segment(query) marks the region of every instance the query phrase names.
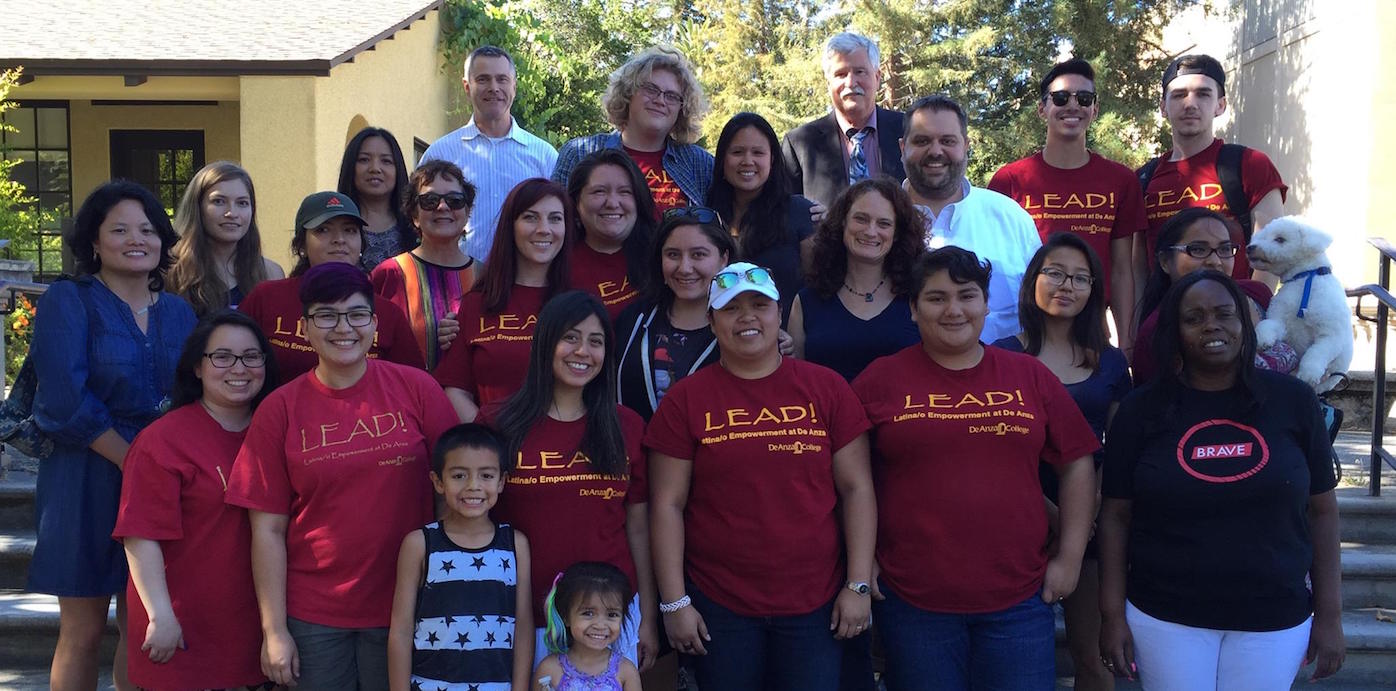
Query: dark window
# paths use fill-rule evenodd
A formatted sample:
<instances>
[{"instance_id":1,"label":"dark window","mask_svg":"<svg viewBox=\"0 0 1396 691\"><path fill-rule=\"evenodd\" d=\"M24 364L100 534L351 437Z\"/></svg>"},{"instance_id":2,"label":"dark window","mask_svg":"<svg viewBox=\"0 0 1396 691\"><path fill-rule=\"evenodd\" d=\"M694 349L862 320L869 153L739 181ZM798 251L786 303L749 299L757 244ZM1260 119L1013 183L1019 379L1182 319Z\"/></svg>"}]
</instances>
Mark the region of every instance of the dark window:
<instances>
[{"instance_id":1,"label":"dark window","mask_svg":"<svg viewBox=\"0 0 1396 691\"><path fill-rule=\"evenodd\" d=\"M194 175L204 164L204 133L200 130L128 130L110 132L112 177L129 179L144 185L153 192L172 215L186 187Z\"/></svg>"},{"instance_id":2,"label":"dark window","mask_svg":"<svg viewBox=\"0 0 1396 691\"><path fill-rule=\"evenodd\" d=\"M414 166L420 163L424 155L429 147L429 143L419 138L415 137L413 139L414 157Z\"/></svg>"},{"instance_id":3,"label":"dark window","mask_svg":"<svg viewBox=\"0 0 1396 691\"><path fill-rule=\"evenodd\" d=\"M57 254L60 250L59 236L64 223L73 215L69 109L66 101L19 101L17 106L4 114L5 131L0 131L0 154L5 160L18 162L9 170L9 178L24 186L26 195L37 200L39 227L34 229L32 239L14 238L9 254L38 260L37 272L41 275L60 270ZM44 253L53 254L53 261L45 262Z\"/></svg>"}]
</instances>

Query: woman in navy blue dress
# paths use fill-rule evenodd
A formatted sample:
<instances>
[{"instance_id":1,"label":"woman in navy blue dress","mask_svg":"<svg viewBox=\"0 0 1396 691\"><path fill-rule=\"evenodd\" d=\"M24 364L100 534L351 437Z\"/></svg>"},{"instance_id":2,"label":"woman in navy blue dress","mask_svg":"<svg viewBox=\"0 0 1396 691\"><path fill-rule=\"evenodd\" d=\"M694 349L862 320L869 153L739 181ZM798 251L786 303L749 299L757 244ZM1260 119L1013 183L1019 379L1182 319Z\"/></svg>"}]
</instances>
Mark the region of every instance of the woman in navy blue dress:
<instances>
[{"instance_id":1,"label":"woman in navy blue dress","mask_svg":"<svg viewBox=\"0 0 1396 691\"><path fill-rule=\"evenodd\" d=\"M30 353L39 382L34 403L35 422L55 443L54 452L40 464L36 495L37 539L26 588L59 597L60 633L51 668L52 689L92 689L96 685L100 645L112 595L117 595L119 628L124 627L124 596L127 574L122 544L111 539L120 498L121 468L131 440L166 407L177 357L196 320L193 310L181 297L163 291L162 275L172 262L170 249L177 237L160 202L148 190L128 181L113 181L100 186L83 202L66 245L76 260L78 278L55 282L39 301ZM131 688L125 678L124 645L118 645L113 675L119 689Z\"/></svg>"},{"instance_id":2,"label":"woman in navy blue dress","mask_svg":"<svg viewBox=\"0 0 1396 691\"><path fill-rule=\"evenodd\" d=\"M994 342L998 347L1035 356L1060 379L1099 439L1103 439L1112 417L1131 385L1124 353L1109 344L1106 337L1103 269L1100 260L1086 242L1072 233L1058 233L1051 236L1029 261L1019 295L1018 313L1023 332ZM1095 541L1088 543L1077 588L1063 603L1068 641L1076 675L1076 689L1107 690L1114 688L1114 677L1100 662L1097 647L1101 622ZM1058 489L1057 474L1045 463L1039 465L1039 476L1049 504L1049 514L1055 535ZM1097 452L1095 460L1098 470L1103 453Z\"/></svg>"}]
</instances>

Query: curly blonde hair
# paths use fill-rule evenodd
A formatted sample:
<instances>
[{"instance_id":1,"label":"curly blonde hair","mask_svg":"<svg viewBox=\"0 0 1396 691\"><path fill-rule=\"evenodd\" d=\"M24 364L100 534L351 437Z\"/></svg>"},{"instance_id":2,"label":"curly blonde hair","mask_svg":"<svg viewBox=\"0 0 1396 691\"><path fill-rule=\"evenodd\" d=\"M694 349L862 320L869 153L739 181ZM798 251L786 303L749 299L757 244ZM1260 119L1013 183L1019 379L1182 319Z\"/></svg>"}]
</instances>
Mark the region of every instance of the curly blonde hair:
<instances>
[{"instance_id":1,"label":"curly blonde hair","mask_svg":"<svg viewBox=\"0 0 1396 691\"><path fill-rule=\"evenodd\" d=\"M701 135L701 122L708 109L708 102L687 58L670 46L653 46L637 54L610 75L607 87L602 97L602 104L609 122L618 129L622 129L628 120L630 103L642 83L657 69L669 71L679 80L684 99L670 136L680 143L694 143Z\"/></svg>"}]
</instances>

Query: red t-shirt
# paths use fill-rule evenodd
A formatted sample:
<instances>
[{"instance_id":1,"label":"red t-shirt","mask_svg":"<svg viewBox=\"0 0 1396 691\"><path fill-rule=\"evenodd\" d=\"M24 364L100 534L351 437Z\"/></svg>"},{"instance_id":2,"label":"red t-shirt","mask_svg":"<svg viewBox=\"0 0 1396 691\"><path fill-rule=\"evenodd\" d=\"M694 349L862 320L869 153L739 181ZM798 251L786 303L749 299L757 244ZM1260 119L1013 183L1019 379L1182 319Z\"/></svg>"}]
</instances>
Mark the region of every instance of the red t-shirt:
<instances>
[{"instance_id":1,"label":"red t-shirt","mask_svg":"<svg viewBox=\"0 0 1396 691\"><path fill-rule=\"evenodd\" d=\"M924 610L952 613L983 613L1003 610L1031 596L1040 587L1046 564L1047 521L1038 474L1039 459L1058 466L1092 454L1101 444L1064 387L1048 368L1031 356L986 346L981 362L968 370L946 370L934 362L917 344L875 361L852 383L873 424L874 473L877 484L879 517L877 555L883 581L900 597Z\"/></svg>"},{"instance_id":2,"label":"red t-shirt","mask_svg":"<svg viewBox=\"0 0 1396 691\"><path fill-rule=\"evenodd\" d=\"M720 366L708 366L678 381L666 393L648 427L644 444L652 451L693 462L691 484L685 515L685 571L702 594L743 616L783 616L807 614L828 603L846 579L832 463L832 455L868 430L869 424L856 397L839 374L806 361L786 357L775 372L759 380L739 379Z\"/></svg>"},{"instance_id":3,"label":"red t-shirt","mask_svg":"<svg viewBox=\"0 0 1396 691\"><path fill-rule=\"evenodd\" d=\"M259 651L262 637L250 561L250 529L246 511L224 503L226 481L245 433L225 431L197 402L171 411L142 431L131 445L124 464L120 507L113 538L138 537L160 542L169 597L187 647L177 649L169 662L155 665L141 649L149 619L132 579L127 582L127 656L131 680L144 688L228 688L255 685L266 681L260 669Z\"/></svg>"},{"instance_id":4,"label":"red t-shirt","mask_svg":"<svg viewBox=\"0 0 1396 691\"><path fill-rule=\"evenodd\" d=\"M497 521L510 524L528 536L532 556L531 579L535 622L546 622L542 607L556 574L579 561L603 561L622 569L636 588L636 572L626 533L627 507L649 501L642 444L644 423L637 413L617 405L630 471L627 477L604 476L593 471L587 457L579 451L588 418L564 422L545 417L522 440L516 467L507 474L505 488L491 514Z\"/></svg>"},{"instance_id":5,"label":"red t-shirt","mask_svg":"<svg viewBox=\"0 0 1396 691\"><path fill-rule=\"evenodd\" d=\"M271 343L279 370L280 386L317 367L318 358L305 336L301 320L304 310L299 298L300 276L259 283L237 308L257 322ZM382 359L420 369L424 368L424 362L411 328L402 310L387 299L374 295L373 305L378 321L374 342L368 354L371 359Z\"/></svg>"},{"instance_id":6,"label":"red t-shirt","mask_svg":"<svg viewBox=\"0 0 1396 691\"><path fill-rule=\"evenodd\" d=\"M1223 141L1218 137L1209 147L1191 157L1177 161L1169 161L1173 151L1166 152L1157 166L1145 192L1145 204L1149 225L1147 237L1149 257L1155 256L1157 237L1163 223L1183 209L1194 207L1206 207L1233 219L1216 172L1216 163ZM1288 190L1274 165L1264 153L1248 147L1241 159L1241 177L1246 198L1252 209L1272 190L1279 189L1282 202ZM1232 276L1237 279L1250 278L1251 269L1244 251L1245 241L1239 235L1233 240L1243 248L1236 256Z\"/></svg>"},{"instance_id":7,"label":"red t-shirt","mask_svg":"<svg viewBox=\"0 0 1396 691\"><path fill-rule=\"evenodd\" d=\"M1031 216L1043 242L1054 232L1072 232L1089 244L1102 263L1107 301L1109 296L1111 268L1111 241L1132 237L1148 228L1137 176L1129 168L1091 152L1087 165L1076 169L1061 169L1049 165L1040 153L1004 165L993 176L987 187L1017 201Z\"/></svg>"},{"instance_id":8,"label":"red t-shirt","mask_svg":"<svg viewBox=\"0 0 1396 691\"><path fill-rule=\"evenodd\" d=\"M287 615L312 623L343 628L388 627L396 573L396 556L404 535L433 520L433 494L429 479L429 452L439 436L457 421L443 392L425 371L371 360L361 381L343 390L329 389L312 373L272 392L257 409L228 481L227 503L269 513L288 515L286 594Z\"/></svg>"},{"instance_id":9,"label":"red t-shirt","mask_svg":"<svg viewBox=\"0 0 1396 691\"><path fill-rule=\"evenodd\" d=\"M688 200L677 184L663 167L663 150L651 152L640 151L623 146L625 151L636 164L644 176L656 206L656 220L668 209L688 206Z\"/></svg>"},{"instance_id":10,"label":"red t-shirt","mask_svg":"<svg viewBox=\"0 0 1396 691\"><path fill-rule=\"evenodd\" d=\"M455 387L471 393L479 409L505 399L521 387L529 365L529 357L538 313L542 308L547 288L516 285L512 287L507 304L497 313L485 313L483 306L483 293L474 290L462 298L458 316L460 332L433 374L442 387Z\"/></svg>"},{"instance_id":11,"label":"red t-shirt","mask_svg":"<svg viewBox=\"0 0 1396 691\"><path fill-rule=\"evenodd\" d=\"M623 309L638 298L638 289L628 280L626 256L624 250L609 254L601 253L591 247L584 241L572 243L570 256L571 288L588 292L600 298L613 324Z\"/></svg>"}]
</instances>

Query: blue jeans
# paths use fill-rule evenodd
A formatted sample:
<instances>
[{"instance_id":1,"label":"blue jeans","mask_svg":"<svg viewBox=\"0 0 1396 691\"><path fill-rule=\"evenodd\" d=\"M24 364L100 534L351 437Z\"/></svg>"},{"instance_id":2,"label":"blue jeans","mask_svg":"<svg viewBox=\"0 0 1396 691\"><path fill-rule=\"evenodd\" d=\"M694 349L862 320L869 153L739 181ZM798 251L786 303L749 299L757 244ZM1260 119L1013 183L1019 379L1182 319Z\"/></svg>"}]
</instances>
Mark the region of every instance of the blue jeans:
<instances>
[{"instance_id":1,"label":"blue jeans","mask_svg":"<svg viewBox=\"0 0 1396 691\"><path fill-rule=\"evenodd\" d=\"M703 642L708 654L693 657L700 688L727 691L838 691L842 651L841 642L835 639L830 628L833 600L809 614L771 617L749 617L734 613L709 599L690 583L687 587L694 606L705 622L711 640Z\"/></svg>"},{"instance_id":2,"label":"blue jeans","mask_svg":"<svg viewBox=\"0 0 1396 691\"><path fill-rule=\"evenodd\" d=\"M1005 610L979 614L951 614L925 611L902 600L884 583L879 583L886 600L873 602L873 618L885 647L887 667L885 677L889 691L943 690L948 691L1051 691L1055 685L1054 616L1051 607L1042 601L1039 592Z\"/></svg>"}]
</instances>

